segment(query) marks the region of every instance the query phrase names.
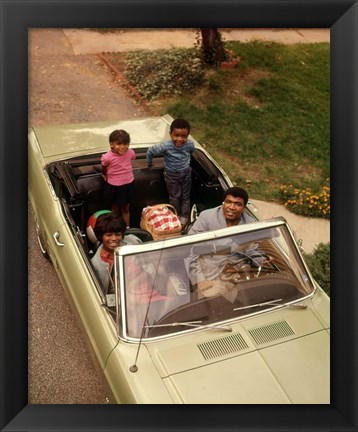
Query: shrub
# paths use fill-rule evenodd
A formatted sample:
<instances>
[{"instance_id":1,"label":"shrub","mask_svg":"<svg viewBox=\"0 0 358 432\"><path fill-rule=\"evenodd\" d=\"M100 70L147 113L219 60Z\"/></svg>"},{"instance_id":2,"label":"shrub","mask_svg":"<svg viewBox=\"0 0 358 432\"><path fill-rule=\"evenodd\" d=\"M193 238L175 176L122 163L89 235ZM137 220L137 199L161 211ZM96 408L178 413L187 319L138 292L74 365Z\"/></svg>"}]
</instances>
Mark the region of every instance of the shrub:
<instances>
[{"instance_id":1,"label":"shrub","mask_svg":"<svg viewBox=\"0 0 358 432\"><path fill-rule=\"evenodd\" d=\"M304 258L307 265L312 275L317 282L326 293L330 296L330 243L319 243L311 254L304 254Z\"/></svg>"},{"instance_id":2,"label":"shrub","mask_svg":"<svg viewBox=\"0 0 358 432\"><path fill-rule=\"evenodd\" d=\"M330 218L330 186L323 186L320 192L313 193L310 188L302 189L295 188L292 184L281 186L281 197L284 202L286 207L295 214L314 217Z\"/></svg>"},{"instance_id":3,"label":"shrub","mask_svg":"<svg viewBox=\"0 0 358 432\"><path fill-rule=\"evenodd\" d=\"M202 84L205 76L205 67L200 58L200 52L196 49L173 49L169 50L158 50L154 51L144 50L140 50L131 52L126 55L124 72L127 79L145 99L150 100L160 97L167 96L180 95L184 92L190 91Z\"/></svg>"}]
</instances>

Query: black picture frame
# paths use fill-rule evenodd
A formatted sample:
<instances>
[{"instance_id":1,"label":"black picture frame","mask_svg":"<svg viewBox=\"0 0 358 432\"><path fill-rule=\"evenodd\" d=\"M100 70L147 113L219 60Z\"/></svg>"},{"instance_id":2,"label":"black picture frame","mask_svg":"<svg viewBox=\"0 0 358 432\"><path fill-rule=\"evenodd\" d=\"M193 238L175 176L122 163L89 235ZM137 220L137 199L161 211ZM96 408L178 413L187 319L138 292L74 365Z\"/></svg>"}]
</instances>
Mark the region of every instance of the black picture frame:
<instances>
[{"instance_id":1,"label":"black picture frame","mask_svg":"<svg viewBox=\"0 0 358 432\"><path fill-rule=\"evenodd\" d=\"M357 0L314 0L308 1L248 0L134 1L68 1L0 0L1 4L1 170L0 193L1 231L1 378L0 423L2 431L73 430L168 431L295 430L317 430L357 431L357 271L356 193L357 189L357 76L357 35L358 11ZM332 401L330 405L294 406L254 405L196 406L27 405L27 141L27 32L29 28L116 27L210 27L331 28L331 144L332 269L331 274L332 338Z\"/></svg>"}]
</instances>

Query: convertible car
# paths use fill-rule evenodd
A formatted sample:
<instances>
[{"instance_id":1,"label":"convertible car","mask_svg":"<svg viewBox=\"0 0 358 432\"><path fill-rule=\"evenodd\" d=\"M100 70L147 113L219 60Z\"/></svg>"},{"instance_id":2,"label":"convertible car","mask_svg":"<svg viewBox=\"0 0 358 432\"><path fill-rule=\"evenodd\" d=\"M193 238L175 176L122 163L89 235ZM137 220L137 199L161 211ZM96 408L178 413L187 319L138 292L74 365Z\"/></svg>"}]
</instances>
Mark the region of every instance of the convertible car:
<instances>
[{"instance_id":1,"label":"convertible car","mask_svg":"<svg viewBox=\"0 0 358 432\"><path fill-rule=\"evenodd\" d=\"M149 232L139 227L143 207L169 202L163 178L163 157L157 157L151 170L146 168L145 156L147 148L168 138L172 117L167 116L126 121L29 128L29 200L34 211L39 245L43 254L52 261L65 290L82 325L90 347L117 403L124 404L330 404L330 299L312 278L289 226L284 219L258 220L250 201L246 209L256 222L209 232L189 235L185 230L174 238L154 240ZM114 294L105 295L90 260L98 246L89 233L88 222L93 215L104 209L100 156L108 150L108 136L115 128L129 131L136 158L133 162L135 181L135 202L131 209L131 227L127 232L135 234L143 241L139 244L121 246L115 250ZM221 205L223 192L233 184L222 169L199 143L191 136L196 146L191 162L192 171L191 212L192 221L205 209ZM231 265L221 274L222 286L202 293L193 281L192 273L209 258L226 255Z\"/></svg>"}]
</instances>

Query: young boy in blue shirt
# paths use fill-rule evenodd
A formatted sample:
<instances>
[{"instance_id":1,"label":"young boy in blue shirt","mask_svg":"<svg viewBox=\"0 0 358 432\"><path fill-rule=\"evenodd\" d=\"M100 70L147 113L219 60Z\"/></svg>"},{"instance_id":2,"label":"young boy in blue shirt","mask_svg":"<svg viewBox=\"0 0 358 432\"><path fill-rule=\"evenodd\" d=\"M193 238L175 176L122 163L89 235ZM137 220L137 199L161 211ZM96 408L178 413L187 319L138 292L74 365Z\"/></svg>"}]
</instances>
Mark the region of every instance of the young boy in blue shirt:
<instances>
[{"instance_id":1,"label":"young boy in blue shirt","mask_svg":"<svg viewBox=\"0 0 358 432\"><path fill-rule=\"evenodd\" d=\"M183 119L177 118L170 125L170 139L159 144L153 146L147 150L146 160L148 168L152 166L152 161L154 156L164 155L164 176L170 204L174 206L177 211L182 226L186 225L189 219L190 211L191 172L190 161L191 155L195 149L194 143L188 139L190 131L190 126L189 122Z\"/></svg>"}]
</instances>

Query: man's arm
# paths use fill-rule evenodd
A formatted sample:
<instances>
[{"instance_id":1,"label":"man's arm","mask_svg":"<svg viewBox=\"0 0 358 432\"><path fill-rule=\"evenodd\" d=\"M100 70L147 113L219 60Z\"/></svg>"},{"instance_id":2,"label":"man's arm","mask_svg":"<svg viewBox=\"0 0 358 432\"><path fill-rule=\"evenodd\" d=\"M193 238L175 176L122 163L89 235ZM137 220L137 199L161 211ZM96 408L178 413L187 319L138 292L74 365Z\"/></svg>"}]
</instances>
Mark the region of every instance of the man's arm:
<instances>
[{"instance_id":1,"label":"man's arm","mask_svg":"<svg viewBox=\"0 0 358 432\"><path fill-rule=\"evenodd\" d=\"M210 231L214 228L210 226L210 221L207 215L206 211L202 211L194 223L191 227L188 232L189 235L204 232Z\"/></svg>"}]
</instances>

